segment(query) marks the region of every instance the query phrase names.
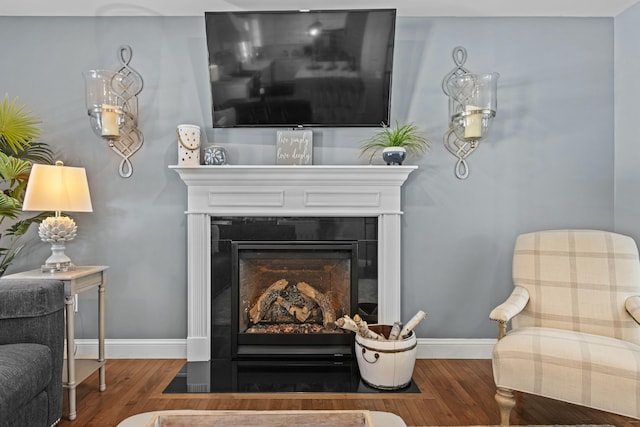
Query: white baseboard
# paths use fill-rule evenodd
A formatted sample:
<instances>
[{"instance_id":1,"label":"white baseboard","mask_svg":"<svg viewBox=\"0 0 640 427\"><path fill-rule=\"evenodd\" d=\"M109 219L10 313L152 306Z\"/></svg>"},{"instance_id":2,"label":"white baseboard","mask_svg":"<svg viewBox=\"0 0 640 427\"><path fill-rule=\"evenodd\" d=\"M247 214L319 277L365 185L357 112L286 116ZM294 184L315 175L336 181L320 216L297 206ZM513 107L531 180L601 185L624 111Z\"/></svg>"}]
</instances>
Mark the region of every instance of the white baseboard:
<instances>
[{"instance_id":1,"label":"white baseboard","mask_svg":"<svg viewBox=\"0 0 640 427\"><path fill-rule=\"evenodd\" d=\"M432 339L418 338L417 359L491 359L492 351L497 339Z\"/></svg>"},{"instance_id":2,"label":"white baseboard","mask_svg":"<svg viewBox=\"0 0 640 427\"><path fill-rule=\"evenodd\" d=\"M105 339L105 357L108 359L186 359L186 339ZM96 358L98 354L98 348L97 339L76 339L76 358Z\"/></svg>"},{"instance_id":3,"label":"white baseboard","mask_svg":"<svg viewBox=\"0 0 640 427\"><path fill-rule=\"evenodd\" d=\"M186 339L151 339L147 340L125 339L106 339L105 344L105 358L110 359L186 359ZM418 338L417 359L490 359L492 350L497 339L432 339ZM98 353L96 339L76 339L76 358L96 358Z\"/></svg>"}]
</instances>

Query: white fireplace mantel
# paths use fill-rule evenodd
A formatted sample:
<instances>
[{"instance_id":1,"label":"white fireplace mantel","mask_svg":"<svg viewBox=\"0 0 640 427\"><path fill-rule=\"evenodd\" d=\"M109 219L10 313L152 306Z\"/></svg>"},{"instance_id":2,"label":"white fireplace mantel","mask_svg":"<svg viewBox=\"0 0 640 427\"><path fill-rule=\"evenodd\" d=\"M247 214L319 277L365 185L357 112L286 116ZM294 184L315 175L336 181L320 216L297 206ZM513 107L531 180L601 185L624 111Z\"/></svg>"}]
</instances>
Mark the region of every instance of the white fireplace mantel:
<instances>
[{"instance_id":1,"label":"white fireplace mantel","mask_svg":"<svg viewBox=\"0 0 640 427\"><path fill-rule=\"evenodd\" d=\"M378 318L380 323L392 323L400 319L400 283L401 187L416 166L337 166L323 165L301 166L251 165L226 165L222 166L168 166L178 173L187 186L187 234L188 252L187 269L188 307L187 360L192 361L208 361L211 354L211 285L210 216L378 216Z\"/></svg>"}]
</instances>

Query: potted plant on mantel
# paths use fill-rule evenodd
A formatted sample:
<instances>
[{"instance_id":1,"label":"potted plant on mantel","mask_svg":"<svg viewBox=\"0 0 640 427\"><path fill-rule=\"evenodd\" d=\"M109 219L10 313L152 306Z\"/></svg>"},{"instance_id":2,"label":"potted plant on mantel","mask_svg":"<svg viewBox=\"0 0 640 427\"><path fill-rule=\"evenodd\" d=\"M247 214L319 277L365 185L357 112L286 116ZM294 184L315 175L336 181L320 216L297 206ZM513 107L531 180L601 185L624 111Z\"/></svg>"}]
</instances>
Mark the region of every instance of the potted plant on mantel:
<instances>
[{"instance_id":1,"label":"potted plant on mantel","mask_svg":"<svg viewBox=\"0 0 640 427\"><path fill-rule=\"evenodd\" d=\"M32 115L31 111L26 110L24 105L18 105L15 97L11 102L6 94L4 100L0 102L0 277L4 274L6 270L24 246L19 244L19 240L28 230L31 224L40 222L51 213L44 212L34 216L20 219L26 187L32 164L37 163L53 164L53 152L46 143L33 141L40 136L39 120Z\"/></svg>"},{"instance_id":2,"label":"potted plant on mantel","mask_svg":"<svg viewBox=\"0 0 640 427\"><path fill-rule=\"evenodd\" d=\"M370 164L376 154L381 151L383 160L389 165L401 165L405 159L407 155L420 155L429 151L431 143L413 122L401 125L397 121L393 129L382 122L382 130L378 132L373 136L363 141L360 147L361 151L361 155L370 154L369 162Z\"/></svg>"}]
</instances>

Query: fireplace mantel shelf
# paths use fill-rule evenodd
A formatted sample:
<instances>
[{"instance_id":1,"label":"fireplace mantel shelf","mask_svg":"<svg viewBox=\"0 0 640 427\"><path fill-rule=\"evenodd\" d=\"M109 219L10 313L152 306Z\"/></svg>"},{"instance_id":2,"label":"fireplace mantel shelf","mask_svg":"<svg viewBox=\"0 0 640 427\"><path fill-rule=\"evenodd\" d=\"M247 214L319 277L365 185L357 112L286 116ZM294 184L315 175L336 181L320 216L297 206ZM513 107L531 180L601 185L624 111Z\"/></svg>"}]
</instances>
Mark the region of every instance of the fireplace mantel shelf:
<instances>
[{"instance_id":1,"label":"fireplace mantel shelf","mask_svg":"<svg viewBox=\"0 0 640 427\"><path fill-rule=\"evenodd\" d=\"M378 322L390 324L401 319L400 306L401 276L400 272L401 200L401 186L418 166L354 165L311 165L307 166L255 165L192 166L173 165L168 167L176 171L187 186L187 269L188 313L187 360L192 361L207 361L211 355L211 251L211 216L365 216L378 217Z\"/></svg>"},{"instance_id":2,"label":"fireplace mantel shelf","mask_svg":"<svg viewBox=\"0 0 640 427\"><path fill-rule=\"evenodd\" d=\"M298 215L302 216L319 215L378 215L384 213L401 213L400 189L410 173L418 166L337 166L323 165L301 166L251 165L227 165L223 166L168 166L177 172L188 187L188 214L203 213L213 215Z\"/></svg>"},{"instance_id":3,"label":"fireplace mantel shelf","mask_svg":"<svg viewBox=\"0 0 640 427\"><path fill-rule=\"evenodd\" d=\"M168 167L174 169L187 185L218 185L227 183L264 186L273 184L320 185L352 185L399 186L406 180L408 176L418 166L354 165L239 165L209 166L204 165L194 166L172 165Z\"/></svg>"}]
</instances>

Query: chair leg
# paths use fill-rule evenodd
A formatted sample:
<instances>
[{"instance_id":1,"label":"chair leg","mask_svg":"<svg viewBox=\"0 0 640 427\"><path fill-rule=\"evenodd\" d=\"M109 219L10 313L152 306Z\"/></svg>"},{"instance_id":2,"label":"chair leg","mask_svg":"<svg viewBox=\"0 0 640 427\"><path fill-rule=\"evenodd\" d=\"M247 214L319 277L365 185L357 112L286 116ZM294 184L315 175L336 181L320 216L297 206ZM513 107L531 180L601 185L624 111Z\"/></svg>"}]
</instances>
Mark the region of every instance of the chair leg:
<instances>
[{"instance_id":1,"label":"chair leg","mask_svg":"<svg viewBox=\"0 0 640 427\"><path fill-rule=\"evenodd\" d=\"M512 409L515 405L516 401L512 390L506 388L498 387L495 395L495 399L499 406L501 417L501 426L509 426L510 414Z\"/></svg>"}]
</instances>

